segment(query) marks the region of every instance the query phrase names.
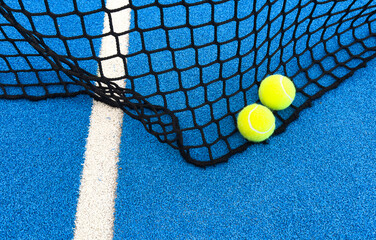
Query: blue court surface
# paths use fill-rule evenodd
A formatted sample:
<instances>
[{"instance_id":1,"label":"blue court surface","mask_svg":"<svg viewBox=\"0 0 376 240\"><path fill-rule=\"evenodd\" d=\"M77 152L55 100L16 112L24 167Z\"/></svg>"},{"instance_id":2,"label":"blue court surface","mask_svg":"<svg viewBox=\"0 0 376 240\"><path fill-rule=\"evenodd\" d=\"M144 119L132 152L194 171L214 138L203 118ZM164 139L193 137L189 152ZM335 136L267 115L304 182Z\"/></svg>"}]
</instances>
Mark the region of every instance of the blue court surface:
<instances>
[{"instance_id":1,"label":"blue court surface","mask_svg":"<svg viewBox=\"0 0 376 240\"><path fill-rule=\"evenodd\" d=\"M376 239L376 60L371 60L366 67L357 71L337 88L314 101L311 107L302 111L298 119L289 125L285 132L270 139L267 144L257 144L230 158L228 162L205 168L199 168L185 162L177 150L161 143L144 129L142 124L125 114L123 119L118 167L113 229L113 239ZM89 132L93 101L89 96L81 95L71 98L56 98L32 102L27 100L0 100L0 239L74 239L77 204L80 193L81 177L85 163L86 140ZM102 33L104 14L96 14L92 19L91 35ZM162 47L163 37L155 31L146 47L153 50ZM141 59L129 59L129 66L135 74L148 68ZM192 11L193 25L205 20L205 6ZM100 5L102 1L77 1L82 11L93 9ZM50 8L64 12L64 8L69 9L71 1L51 1ZM137 52L140 47L139 37L135 34L129 37L129 52ZM43 1L23 1L29 11L42 11ZM165 25L179 24L179 8L166 17ZM82 31L74 28L74 20L68 19L61 22L67 34ZM145 27L152 27L159 14L153 15L152 8L142 23ZM153 86L144 78L140 92L145 95L152 94ZM197 38L198 43L207 40L212 30L206 28ZM78 41L70 47L85 56L86 51ZM177 48L187 40L182 31L174 42ZM216 10L224 16L231 13L229 6L224 5ZM180 62L182 68L189 65L189 52ZM97 66L86 63L85 70L95 72ZM135 6L147 5L151 0L134 1ZM51 26L41 24L39 30L49 33ZM205 55L209 58L216 50L208 48ZM17 0L7 0L7 4L17 7ZM50 45L57 50L61 47L51 39ZM94 46L97 54L101 46L99 40ZM224 54L232 52L230 45L228 50L224 49ZM159 66L168 68L168 61ZM160 2L168 4L173 0Z\"/></svg>"}]
</instances>

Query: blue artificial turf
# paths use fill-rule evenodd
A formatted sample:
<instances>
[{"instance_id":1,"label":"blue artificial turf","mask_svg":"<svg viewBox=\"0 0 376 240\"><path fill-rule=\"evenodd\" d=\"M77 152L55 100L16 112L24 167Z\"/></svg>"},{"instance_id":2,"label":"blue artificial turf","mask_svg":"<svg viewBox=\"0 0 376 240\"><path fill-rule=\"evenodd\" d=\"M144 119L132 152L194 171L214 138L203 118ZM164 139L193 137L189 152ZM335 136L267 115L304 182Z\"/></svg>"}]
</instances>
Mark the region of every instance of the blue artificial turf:
<instances>
[{"instance_id":1,"label":"blue artificial turf","mask_svg":"<svg viewBox=\"0 0 376 240\"><path fill-rule=\"evenodd\" d=\"M337 88L313 103L313 107L303 111L299 119L292 123L285 133L271 138L269 145L255 145L231 158L229 162L205 169L195 167L184 162L178 152L164 144L159 143L154 137L146 133L141 124L125 116L120 158L115 220L115 239L324 239L376 239L376 139L376 101L376 88L374 82L376 78L376 61L372 61L367 68L361 70Z\"/></svg>"},{"instance_id":2,"label":"blue artificial turf","mask_svg":"<svg viewBox=\"0 0 376 240\"><path fill-rule=\"evenodd\" d=\"M0 239L69 239L73 237L74 222L84 154L92 100L86 96L81 96L69 99L52 99L36 102L32 102L24 100L0 100L0 190Z\"/></svg>"},{"instance_id":3,"label":"blue artificial turf","mask_svg":"<svg viewBox=\"0 0 376 240\"><path fill-rule=\"evenodd\" d=\"M121 148L115 219L115 239L292 239L376 239L376 189L375 118L376 108L375 95L376 61L372 61L367 68L359 71L339 87L313 103L313 107L302 112L300 118L289 126L286 132L278 136L272 137L268 145L255 145L231 158L229 162L205 169L197 168L185 162L178 152L147 133L140 123L125 116ZM74 218L78 194L79 179L90 111L91 99L81 96L70 99L53 99L37 102L0 100L0 145L3 149L0 153L0 239L68 239L73 237ZM229 40L234 33L234 25L224 24L218 28L219 36L213 36L213 26L195 28L192 32L182 28L169 32L170 46L175 49L192 44L203 46L217 38L219 42ZM211 45L200 48L197 53L187 50L175 53L177 67L183 69L192 65L192 57L197 54L201 65L209 64L218 53L223 61L230 58L236 49L234 42L222 46L219 54L216 47ZM153 61L154 71L159 72L171 68L172 56L168 51L160 51L147 58L141 54L127 60L132 74L141 74L150 71L148 61ZM149 50L163 49L166 45L166 36L158 30L143 33L146 40L145 47ZM222 74L229 76L239 63L235 61L229 61L222 73L216 65L203 69L204 80L210 82ZM185 22L184 8L178 7L165 11L165 26L179 26ZM135 80L135 89L145 95L152 95L156 92L155 77L148 76ZM158 76L161 81L161 91L172 91L180 85L176 83L176 72L170 71ZM188 88L197 84L199 72L196 68L181 72L184 87ZM146 17L140 28L160 25L161 21L150 21L151 17L157 18L162 14L154 8L140 10ZM230 2L216 6L216 21L223 22L234 13ZM201 14L199 5L191 8L190 25L197 26L210 20L209 15ZM73 36L78 35L81 30L68 28L78 20L74 17L63 20L62 31ZM93 36L101 31L103 15L88 16L89 21L95 22L92 29L88 29ZM140 50L141 43L136 32L130 35L130 52L134 53ZM194 101L188 103L195 107L202 101L202 89L197 88L188 93ZM91 11L98 1L83 2L79 0L79 11ZM216 99L223 85L208 85L211 100ZM87 52L78 48L86 42L77 41L72 47L73 53L83 58ZM185 103L169 95L168 104L173 111ZM64 8L60 8L57 0L51 7L55 11L71 10L71 1L64 1ZM33 12L42 11L34 1L24 1L26 8ZM247 13L252 7L244 0L238 2L242 9L237 14ZM256 55L263 56L265 49L262 48L243 63L248 67ZM237 87L238 79L228 80L227 94ZM53 28L39 24L40 30L45 34L53 34ZM82 63L83 68L95 74L96 65ZM247 52L254 39L249 39L241 49L241 54ZM239 109L243 103L242 99L232 102L233 110ZM52 39L49 44L57 52L63 49ZM187 128L191 120L181 113L182 122ZM134 6L143 6L154 1L135 1ZM159 4L169 4L175 0L161 0ZM197 141L194 131L188 138L192 141ZM150 97L150 102L157 103L162 100ZM220 104L214 114L222 114ZM206 114L197 121L207 122ZM253 91L253 96L248 100L258 100ZM8 1L12 3L17 9L17 1ZM190 43L192 33L196 42ZM257 8L265 1L258 1ZM211 8L207 3L203 8ZM41 18L36 21L49 21ZM292 6L297 3L289 1ZM208 111L203 108L197 111Z\"/></svg>"},{"instance_id":4,"label":"blue artificial turf","mask_svg":"<svg viewBox=\"0 0 376 240\"><path fill-rule=\"evenodd\" d=\"M142 125L125 116L120 158L115 220L115 239L317 239L367 239L376 238L376 168L375 139L376 89L373 83L376 76L376 61L372 61L366 69L360 70L337 89L333 90L314 102L312 108L303 111L299 119L291 124L285 133L271 138L268 145L261 144L252 146L244 152L231 157L229 162L205 169L201 169L185 163L177 151L159 142L144 130ZM169 52L164 50L166 40L162 33L155 31L155 40L144 45L151 49L160 51L149 59L142 55L128 61L130 65L139 67L130 69L131 75L149 71L147 62L152 60L156 72L172 69L172 61L180 70L195 64L189 61L197 55L201 65L210 63L220 54L221 61L230 58L237 50L231 43L221 45L220 53L209 45L199 49L197 53L187 50L176 52L174 63ZM182 28L169 32L169 43L172 48L177 49L189 45L191 33L197 47L214 41L225 41L231 38L235 26L220 24L216 37L212 26L199 27L190 32ZM261 45L267 32L260 26L265 22L259 19L259 39L246 38L241 50L241 55L251 50L253 44L259 45L258 50L243 58L242 67L251 67L254 60L259 64L257 77L265 74L267 62L262 61L267 51L274 51L278 46L279 41L273 42L268 50ZM226 61L222 71L214 64L202 70L203 80L209 82L224 76L230 76L239 65L237 61ZM155 96L156 78L148 76L134 81L135 89L149 98L152 103L163 105L163 99ZM189 9L189 23L195 26L209 22L210 4L199 4ZM200 71L194 68L180 72L184 89L198 84ZM172 70L166 74L157 76L163 92L176 89L180 86L174 82L177 78ZM287 71L291 74L311 64L312 59L303 54L299 63L292 61L288 63ZM184 8L173 7L165 15L167 25L182 25L184 21L170 19L173 14L184 17ZM167 105L173 111L185 105L179 93L166 95ZM208 98L219 99L224 88L221 81L207 85ZM306 46L304 37L300 43L284 46L284 58L289 58L294 50L300 54ZM209 106L197 108L196 122L203 125L211 119ZM203 103L203 89L195 88L191 92L189 104L193 107ZM251 11L252 7L259 9L265 1L259 1L256 6L247 5L248 1L239 1L238 17ZM307 31L307 24L300 23L295 33L292 28L284 34L283 44L294 34L299 36ZM233 14L230 7L224 3L216 5L216 12L225 11L224 15L215 17L219 21L225 21L224 17ZM130 36L130 53L140 50L139 35ZM280 2L288 3L285 10L308 1L296 2L276 1L272 12L279 13ZM200 144L200 135L192 130L184 139L193 144ZM228 105L219 100L212 113L219 118ZM228 94L239 87L239 78L226 80ZM233 112L244 106L243 98L234 99L229 104ZM193 120L182 112L179 116L181 127L189 127ZM332 2L317 4L316 14L324 14ZM221 130L230 132L236 126L232 121L221 123ZM140 19L139 26L151 27L147 24L161 24L151 18ZM307 73L312 78L317 78L323 71L313 66ZM307 78L302 74L293 79L299 88L307 82ZM334 80L329 76L324 76L318 82L328 87ZM249 22L244 21L239 34L246 34L253 19ZM249 104L257 100L257 92L251 89L248 96ZM207 140L216 139L216 130L205 130ZM326 45L330 52L338 47L333 37ZM313 49L318 60L324 52L321 44ZM350 70L338 68L332 72L343 77ZM296 17L297 11L292 11L285 21L291 24ZM323 24L324 19L316 19L310 26L314 29ZM220 157L224 148L219 145L211 149ZM298 107L304 102L304 96L298 94L295 103ZM324 67L332 67L334 62L330 58L325 58ZM317 93L318 89L311 86L303 90L311 94ZM254 80L246 80L255 73L251 71L244 77L242 85ZM318 33L311 36L310 45L322 36ZM271 59L270 68L278 66L278 59ZM344 62L347 55L339 52L337 57ZM204 160L203 152L197 151L194 156ZM267 14L267 8L259 14L260 19ZM277 19L271 29L279 30ZM337 5L344 10L349 5L345 3ZM305 7L306 12L314 9L312 4ZM350 49L356 52L362 50L355 46ZM243 140L239 136L236 140L239 145ZM333 34L329 28L324 36ZM280 114L292 115L286 110ZM354 60L348 65L359 64ZM365 1L356 1L361 6ZM155 11L145 7L144 11ZM277 74L281 69L274 69ZM346 21L342 27L346 28Z\"/></svg>"},{"instance_id":5,"label":"blue artificial turf","mask_svg":"<svg viewBox=\"0 0 376 240\"><path fill-rule=\"evenodd\" d=\"M0 172L0 239L71 239L73 235L74 222L87 134L88 130L92 99L87 96L81 96L69 99L50 99L37 102L32 102L24 100L0 100ZM50 36L56 34L56 30L51 18L44 14L32 18L38 33L46 35L45 42L53 51L63 55L67 54L64 44L56 37ZM80 19L73 15L58 18L60 33L65 36L76 37L83 34ZM28 57L34 69L45 70L38 73L41 81L45 83L59 82L56 74L42 57ZM98 35L102 32L104 12L84 16L87 34ZM68 46L72 55L76 57L84 57L90 55L91 51L87 40L80 38L69 41ZM73 1L49 1L49 10L56 14L62 14L74 11ZM45 1L23 0L23 7L28 11L34 13L46 12ZM17 72L20 82L24 84L32 84L39 83L36 75L30 72ZM101 1L91 1L87 2L77 1L81 12L96 10L101 5ZM15 58L7 57L13 70L29 69L27 62L22 58ZM16 43L19 50L25 54L36 54L35 50L25 40ZM40 87L24 87L25 92L30 96L43 96L46 92ZM21 13L14 13L16 20L27 29L32 30L29 20ZM17 84L14 74L2 73L0 77L0 83ZM95 74L97 70L97 64L87 61L80 62L81 67L90 72ZM10 38L23 39L13 27L4 27L5 35ZM17 53L14 47L9 44L0 48L0 53L4 56ZM7 94L12 95L22 94L21 87L6 87ZM64 93L65 89L59 85L48 87L49 93ZM6 0L4 2L14 9L21 9L19 2ZM96 40L94 45L97 55L99 52L100 40ZM0 64L0 70L8 70L2 58ZM68 85L68 89L73 92L80 90ZM66 81L72 82L67 77L61 76ZM6 21L2 16L0 21ZM5 37L1 34L0 39Z\"/></svg>"}]
</instances>

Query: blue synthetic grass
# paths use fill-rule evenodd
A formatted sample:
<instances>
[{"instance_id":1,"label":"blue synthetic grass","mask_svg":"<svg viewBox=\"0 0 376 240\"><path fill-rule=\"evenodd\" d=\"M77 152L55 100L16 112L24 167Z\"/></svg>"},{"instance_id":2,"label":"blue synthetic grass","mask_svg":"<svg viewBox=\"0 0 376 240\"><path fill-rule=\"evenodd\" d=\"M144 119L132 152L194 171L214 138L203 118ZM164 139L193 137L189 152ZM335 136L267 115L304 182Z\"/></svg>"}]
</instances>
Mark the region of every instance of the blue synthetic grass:
<instances>
[{"instance_id":1,"label":"blue synthetic grass","mask_svg":"<svg viewBox=\"0 0 376 240\"><path fill-rule=\"evenodd\" d=\"M73 235L74 222L84 154L92 100L86 96L80 96L70 99L52 99L36 102L32 102L24 100L0 100L0 107L0 196L0 239L71 239Z\"/></svg>"},{"instance_id":2,"label":"blue synthetic grass","mask_svg":"<svg viewBox=\"0 0 376 240\"><path fill-rule=\"evenodd\" d=\"M372 61L366 69L361 70L337 88L313 103L313 107L303 111L299 119L291 124L285 133L271 138L269 145L255 145L231 158L228 163L205 169L195 167L184 162L178 152L159 142L145 131L141 124L125 116L121 149L115 219L115 239L371 239L376 238L376 126L376 88L374 82L376 78L376 61Z\"/></svg>"},{"instance_id":3,"label":"blue synthetic grass","mask_svg":"<svg viewBox=\"0 0 376 240\"><path fill-rule=\"evenodd\" d=\"M115 239L292 239L376 239L376 155L374 151L376 147L375 119L376 109L375 95L376 61L372 61L367 68L359 71L339 87L313 103L313 107L302 112L300 118L289 126L285 133L271 138L269 145L254 145L243 153L235 155L226 163L205 169L197 168L185 162L177 151L159 142L145 131L140 123L125 115L121 149L115 219ZM69 99L53 99L37 102L0 100L0 146L3 150L0 154L0 239L72 239L79 183L90 111L91 99L82 96ZM187 44L187 31L180 29L170 34L173 48L183 47ZM174 18L181 9L171 9L166 12L166 26L177 26L183 23L184 15ZM194 31L197 46L212 40L211 27ZM151 49L163 46L163 35L155 32L144 37L150 41L144 46ZM149 77L148 82L140 79L142 89L136 89L146 95L155 92L152 84L155 79ZM209 46L199 51L201 64L206 64L216 49ZM155 72L171 67L160 63L161 58L168 61L170 55L163 53L150 59L157 62ZM185 51L178 54L180 68L189 67L191 52ZM200 15L198 9L192 9L191 25L197 25L209 19L205 16ZM172 82L176 77L171 73L160 78L172 81L160 87L166 92L177 87ZM214 16L217 21L225 21L226 15L231 15L230 5L215 10L224 14ZM142 66L145 61L140 55L131 71L141 74L148 65ZM185 87L193 84L199 71L193 70L186 73ZM218 70L215 66L203 72L208 81L215 79ZM96 1L80 2L79 7L81 11L91 10ZM224 40L233 27L225 25L221 31L220 42ZM131 37L131 51L136 52L140 45L136 36ZM25 1L29 11L39 11L35 1ZM229 57L235 46L225 46L223 58ZM69 10L70 1L66 1L65 9L51 5L56 11ZM91 33L101 32L102 24L94 25ZM213 86L211 98L215 99L217 90L222 86ZM239 1L244 12L248 12L246 1ZM133 3L139 6L152 2L144 0ZM95 15L91 21L101 20L103 15ZM146 28L161 22L145 22ZM85 65L93 74L96 69L89 64ZM50 42L56 51L60 49L57 43ZM74 46L76 54L86 54ZM50 27L46 26L40 30L49 33ZM173 0L162 0L160 4L168 4ZM171 102L172 109L181 102ZM201 89L190 93L199 96ZM67 23L74 23L75 19L66 19ZM158 16L158 12L151 9L154 15Z\"/></svg>"},{"instance_id":4,"label":"blue synthetic grass","mask_svg":"<svg viewBox=\"0 0 376 240\"><path fill-rule=\"evenodd\" d=\"M178 152L159 142L145 131L141 124L125 116L120 158L115 220L115 239L296 239L368 239L376 237L376 218L375 147L376 108L375 95L376 61L372 61L369 67L359 71L338 88L313 103L313 107L302 112L300 118L289 126L286 133L271 138L268 145L254 145L244 152L231 157L228 163L205 169L196 168L184 162ZM210 14L210 4L203 4L190 8L190 24L195 26L207 22ZM214 65L203 70L204 81L211 81L218 78L220 74L229 76L239 63L229 61L222 72ZM170 47L180 48L190 44L190 32L182 28L170 33ZM195 45L203 45L214 40L214 29L209 26L193 30ZM172 58L167 51L160 51L157 57L151 57L156 72L172 69ZM135 81L135 89L147 96L154 93L156 78L148 76ZM198 69L182 71L182 85L186 88L196 85L200 79ZM163 92L176 89L174 70L167 74L158 76ZM189 60L195 57L195 52L185 51L176 54L176 66L181 69L194 64ZM215 59L217 49L209 46L198 50L200 64L206 64ZM136 59L129 59L129 64L139 66L130 72L137 74L149 71L146 56L141 55ZM168 107L172 110L179 109L184 101L176 94L166 95ZM197 110L197 124L204 124L210 120L209 107L205 106ZM156 32L154 42L146 46L155 50L164 49L166 40L162 34ZM215 86L208 86L209 97L217 100L224 86L218 82ZM299 68L311 64L309 57L305 63L303 55L300 66L293 62L289 62L288 71L293 75ZM197 88L192 91L192 105L202 104L203 89ZM216 39L223 41L232 34L234 27L224 25ZM237 48L229 44L221 48L221 59L230 58ZM139 36L130 36L130 52L136 52L140 49ZM200 138L193 131L185 137L191 144L200 144ZM180 124L186 128L192 121L188 114L180 113ZM140 27L150 27L161 23L151 20L155 14L148 19L141 20ZM263 58L266 49L260 48L258 52L250 54L249 65L255 57ZM213 113L220 115L227 106L219 101ZM313 79L321 74L320 68L311 68L308 73ZM334 80L325 75L318 81L328 87ZM219 4L216 11L226 11L223 17L232 14L230 8ZM243 102L241 98L230 104L233 111L242 107ZM317 13L324 13L332 3L328 2L315 9ZM302 75L294 79L296 85L304 85L307 79ZM152 96L148 99L153 103L164 105L161 98ZM237 78L226 82L231 85L226 91L236 89ZM179 25L179 17L173 22L166 13L166 24ZM174 16L184 17L184 9L176 7L170 11L180 12ZM302 23L297 29L296 34L306 33L306 26ZM249 101L257 101L257 91L250 91ZM230 131L236 126L230 121L224 126L224 131ZM333 38L326 46L334 51L337 46ZM239 14L250 12L243 0L238 5L244 4ZM339 77L348 73L348 69L335 69ZM324 53L320 45L314 51L317 58ZM291 45L285 47L286 57L294 52ZM251 38L241 51L245 52L255 40ZM259 38L255 43L259 45L265 35L260 28ZM298 43L295 49L299 54L305 45ZM258 68L260 77L265 71L265 63ZM312 24L313 29L324 22L320 19ZM297 96L295 103L299 106L303 100L302 96ZM306 88L312 95L318 91L314 88ZM220 155L223 151L219 146L214 153ZM197 151L196 156L204 159L202 151ZM259 9L264 1L259 1L260 5L248 7ZM287 19L295 19L296 10ZM328 58L325 67L333 66ZM290 7L294 7L297 2L288 2ZM272 59L270 67L279 63ZM310 41L318 40L315 34ZM273 7L278 10L278 1ZM352 50L362 51L355 46ZM345 2L339 8L346 8ZM246 58L243 66L248 66ZM270 48L278 47L273 43ZM151 8L143 11L155 11ZM333 33L328 29L328 36ZM365 2L358 1L359 6ZM313 8L306 7L307 12ZM339 58L347 56L339 54ZM354 61L348 64L358 64ZM247 83L246 76L243 84Z\"/></svg>"},{"instance_id":5,"label":"blue synthetic grass","mask_svg":"<svg viewBox=\"0 0 376 240\"><path fill-rule=\"evenodd\" d=\"M32 102L24 100L0 100L0 239L73 239L73 230L83 162L90 115L91 111L92 99L87 96L81 96L69 99L50 99L37 102ZM82 34L81 23L77 18L62 17L58 19L61 35L70 36ZM97 35L102 32L104 13L85 16L85 20L90 34ZM57 34L53 24L49 24L52 20L46 16L33 17L38 31L43 34ZM69 41L69 46L72 54L78 58L90 54L90 50L82 39ZM73 1L48 1L50 10L57 14L72 11L73 7ZM26 10L32 12L45 12L44 1L31 1L22 1ZM45 43L54 51L60 54L66 54L61 41L56 38L48 38ZM35 73L18 73L22 84L38 83ZM49 83L58 81L56 74L50 70L39 74L42 82ZM47 70L50 68L42 57L32 57L33 68ZM9 58L13 69L28 69L27 63L21 58ZM97 1L91 1L80 4L80 11L89 11L97 8L102 3ZM46 93L42 88L26 87L24 91L31 96L40 96ZM19 49L25 54L35 53L35 49L25 42L18 42ZM28 19L22 14L15 14L15 18L27 29L31 29ZM15 76L11 74L0 74L0 81L7 83L15 83ZM8 37L17 38L20 34L13 28L9 27L4 30ZM82 67L89 72L96 73L97 64L82 63ZM6 55L15 53L15 48L9 45L0 49L0 53ZM6 88L6 92L11 95L22 94L21 88ZM51 93L60 93L66 91L60 86L48 88ZM18 1L4 1L15 9L19 8ZM94 46L99 54L100 41L95 41ZM6 68L5 63L1 62L0 69ZM71 85L68 90L75 91ZM71 81L66 77L62 76L64 80ZM6 21L1 16L0 21Z\"/></svg>"}]
</instances>

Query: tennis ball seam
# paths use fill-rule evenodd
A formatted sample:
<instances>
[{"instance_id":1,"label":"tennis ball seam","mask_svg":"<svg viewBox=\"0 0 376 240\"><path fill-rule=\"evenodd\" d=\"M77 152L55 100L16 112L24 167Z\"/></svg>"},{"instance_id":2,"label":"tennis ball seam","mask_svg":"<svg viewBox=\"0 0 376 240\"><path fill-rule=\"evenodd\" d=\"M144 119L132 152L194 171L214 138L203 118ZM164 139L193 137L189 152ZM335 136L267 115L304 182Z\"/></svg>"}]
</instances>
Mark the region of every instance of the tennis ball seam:
<instances>
[{"instance_id":1,"label":"tennis ball seam","mask_svg":"<svg viewBox=\"0 0 376 240\"><path fill-rule=\"evenodd\" d=\"M263 132L259 131L253 127L251 121L250 122L250 117L253 111L254 111L259 107L258 105L250 111L248 115L248 123L251 129L255 132L259 134L265 134L272 130L275 124L272 125L268 130Z\"/></svg>"},{"instance_id":2,"label":"tennis ball seam","mask_svg":"<svg viewBox=\"0 0 376 240\"><path fill-rule=\"evenodd\" d=\"M280 84L286 96L289 98L290 102L294 101L293 100L291 96L289 95L285 89L282 80L283 82L283 77L281 74L280 79Z\"/></svg>"}]
</instances>

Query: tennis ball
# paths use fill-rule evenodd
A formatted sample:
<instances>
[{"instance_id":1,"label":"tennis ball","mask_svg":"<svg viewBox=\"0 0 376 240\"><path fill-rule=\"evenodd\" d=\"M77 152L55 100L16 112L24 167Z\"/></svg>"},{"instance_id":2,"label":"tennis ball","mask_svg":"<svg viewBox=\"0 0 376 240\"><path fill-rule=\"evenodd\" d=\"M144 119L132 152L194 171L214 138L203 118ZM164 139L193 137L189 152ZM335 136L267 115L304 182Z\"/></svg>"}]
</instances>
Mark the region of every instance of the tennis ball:
<instances>
[{"instance_id":1,"label":"tennis ball","mask_svg":"<svg viewBox=\"0 0 376 240\"><path fill-rule=\"evenodd\" d=\"M290 106L293 101L295 97L296 91L295 87L292 81L288 78L284 76L280 75L273 75L264 79L261 83L259 89L259 97L262 104L269 108L273 110L281 110L285 109Z\"/></svg>"},{"instance_id":2,"label":"tennis ball","mask_svg":"<svg viewBox=\"0 0 376 240\"><path fill-rule=\"evenodd\" d=\"M237 118L237 126L239 131L243 137L250 141L255 142L261 142L265 140L270 137L273 133L275 129L275 118L272 112L267 108L261 105L257 104L251 104L242 109L239 114Z\"/></svg>"}]
</instances>

